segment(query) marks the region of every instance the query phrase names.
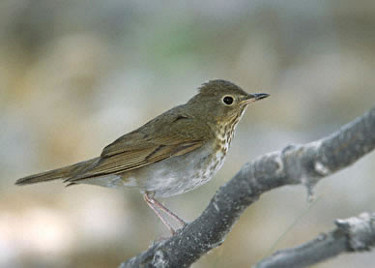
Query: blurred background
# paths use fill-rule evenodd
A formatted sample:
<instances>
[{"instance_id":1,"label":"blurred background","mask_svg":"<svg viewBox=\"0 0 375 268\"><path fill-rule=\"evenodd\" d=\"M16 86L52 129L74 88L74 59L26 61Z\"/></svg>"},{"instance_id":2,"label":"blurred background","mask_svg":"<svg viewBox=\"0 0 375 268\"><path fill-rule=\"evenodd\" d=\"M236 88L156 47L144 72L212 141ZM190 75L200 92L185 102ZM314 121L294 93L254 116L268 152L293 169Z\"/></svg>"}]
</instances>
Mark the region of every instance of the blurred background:
<instances>
[{"instance_id":1,"label":"blurred background","mask_svg":"<svg viewBox=\"0 0 375 268\"><path fill-rule=\"evenodd\" d=\"M223 168L210 183L192 192L162 201L185 220L192 221L202 212L217 189L234 175L244 163L268 152L279 150L290 144L306 143L324 137L374 106L375 96L375 2L371 0L284 1L268 0L244 1L146 1L94 0L90 1L2 0L0 4L0 247L0 267L116 267L121 262L146 249L152 241L168 235L166 229L144 202L139 192L133 189L115 190L86 185L67 188L59 181L17 188L13 182L21 177L97 156L105 145L175 105L184 103L197 92L197 86L210 79L219 78L233 81L248 91L270 93L271 97L250 107L242 120ZM244 213L222 246L200 259L193 267L248 267L277 249L295 246L333 228L335 219L353 216L365 211L375 212L375 156L373 152L351 167L322 181L316 188L316 201L310 205L306 202L306 191L302 186L284 187L265 194ZM375 261L375 252L341 256L315 267L370 267Z\"/></svg>"}]
</instances>

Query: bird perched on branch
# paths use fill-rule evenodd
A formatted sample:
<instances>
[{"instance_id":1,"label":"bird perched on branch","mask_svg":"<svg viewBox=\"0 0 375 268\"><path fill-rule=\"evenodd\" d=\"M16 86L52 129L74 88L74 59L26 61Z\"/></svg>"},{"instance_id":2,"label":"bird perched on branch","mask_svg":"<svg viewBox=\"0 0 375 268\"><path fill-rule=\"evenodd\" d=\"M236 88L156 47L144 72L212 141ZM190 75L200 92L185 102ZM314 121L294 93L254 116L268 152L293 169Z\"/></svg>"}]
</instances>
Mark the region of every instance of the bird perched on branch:
<instances>
[{"instance_id":1,"label":"bird perched on branch","mask_svg":"<svg viewBox=\"0 0 375 268\"><path fill-rule=\"evenodd\" d=\"M161 197L168 197L184 193L194 189L209 181L222 165L234 134L237 125L249 104L269 96L268 94L249 94L231 82L223 80L212 80L200 86L198 94L193 97L185 104L173 108L158 116L139 128L122 136L104 148L100 156L95 158L68 166L19 179L15 184L22 185L59 179L64 180L68 185L83 184L91 184L114 188L131 187L139 189L144 196L146 202L173 234L176 230L162 212L168 215L182 225L186 223L154 198Z\"/></svg>"}]
</instances>

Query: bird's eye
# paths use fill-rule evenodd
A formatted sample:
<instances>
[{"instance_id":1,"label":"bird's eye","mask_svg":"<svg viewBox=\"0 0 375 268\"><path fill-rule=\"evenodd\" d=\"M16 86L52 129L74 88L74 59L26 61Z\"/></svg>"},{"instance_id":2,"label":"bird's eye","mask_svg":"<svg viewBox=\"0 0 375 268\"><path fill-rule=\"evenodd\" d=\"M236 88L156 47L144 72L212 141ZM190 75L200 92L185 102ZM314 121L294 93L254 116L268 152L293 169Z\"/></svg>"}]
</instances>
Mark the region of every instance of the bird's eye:
<instances>
[{"instance_id":1,"label":"bird's eye","mask_svg":"<svg viewBox=\"0 0 375 268\"><path fill-rule=\"evenodd\" d=\"M224 104L229 106L232 105L234 100L232 96L224 96L222 100Z\"/></svg>"}]
</instances>

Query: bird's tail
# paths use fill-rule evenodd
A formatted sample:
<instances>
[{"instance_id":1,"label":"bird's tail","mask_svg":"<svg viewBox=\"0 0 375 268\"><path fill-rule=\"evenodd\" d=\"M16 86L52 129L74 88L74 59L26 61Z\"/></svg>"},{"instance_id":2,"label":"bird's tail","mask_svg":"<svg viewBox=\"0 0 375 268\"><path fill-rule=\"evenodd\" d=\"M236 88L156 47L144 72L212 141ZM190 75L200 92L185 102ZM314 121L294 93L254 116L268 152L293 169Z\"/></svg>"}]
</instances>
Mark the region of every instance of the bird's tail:
<instances>
[{"instance_id":1,"label":"bird's tail","mask_svg":"<svg viewBox=\"0 0 375 268\"><path fill-rule=\"evenodd\" d=\"M61 179L67 180L85 172L95 166L99 159L100 158L94 158L89 160L81 162L68 166L52 170L37 174L28 176L17 180L15 184L18 185L23 185L35 183L48 181L52 180Z\"/></svg>"}]
</instances>

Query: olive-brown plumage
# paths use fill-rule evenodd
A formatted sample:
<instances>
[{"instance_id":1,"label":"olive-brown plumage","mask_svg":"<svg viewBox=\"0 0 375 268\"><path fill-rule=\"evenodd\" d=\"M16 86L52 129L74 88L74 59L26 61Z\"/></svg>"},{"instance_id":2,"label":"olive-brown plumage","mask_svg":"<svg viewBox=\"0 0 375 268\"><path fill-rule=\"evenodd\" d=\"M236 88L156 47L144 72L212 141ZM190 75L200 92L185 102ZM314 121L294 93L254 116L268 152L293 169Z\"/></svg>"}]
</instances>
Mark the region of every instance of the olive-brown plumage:
<instances>
[{"instance_id":1,"label":"olive-brown plumage","mask_svg":"<svg viewBox=\"0 0 375 268\"><path fill-rule=\"evenodd\" d=\"M19 179L16 184L21 185L58 179L62 179L70 185L75 184L93 184L108 187L135 187L145 194L145 200L171 230L173 233L173 228L157 209L162 210L179 221L179 218L156 201L154 197L166 197L180 194L193 189L210 180L223 163L237 124L249 103L267 97L267 94L248 94L240 88L232 83L224 80L212 80L202 85L198 93L185 104L173 108L155 118L136 130L122 136L104 148L100 156L96 158L69 166Z\"/></svg>"}]
</instances>

